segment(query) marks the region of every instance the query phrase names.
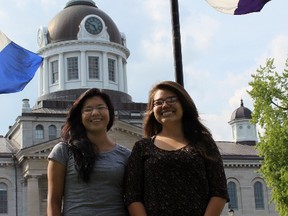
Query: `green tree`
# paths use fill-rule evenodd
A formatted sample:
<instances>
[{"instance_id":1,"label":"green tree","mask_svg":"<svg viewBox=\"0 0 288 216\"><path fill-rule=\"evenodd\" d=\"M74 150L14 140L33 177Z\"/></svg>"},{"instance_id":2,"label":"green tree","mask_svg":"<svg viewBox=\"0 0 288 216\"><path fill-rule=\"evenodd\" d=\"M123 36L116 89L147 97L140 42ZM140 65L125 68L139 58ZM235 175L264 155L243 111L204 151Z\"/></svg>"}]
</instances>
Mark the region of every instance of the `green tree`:
<instances>
[{"instance_id":1,"label":"green tree","mask_svg":"<svg viewBox=\"0 0 288 216\"><path fill-rule=\"evenodd\" d=\"M254 103L254 109L252 117L253 123L257 123L263 130L259 135L260 139L256 146L259 152L259 156L263 157L263 159L260 171L267 184L272 190L272 199L274 202L277 210L281 216L288 216L288 114L288 58L286 61L285 68L282 73L277 73L274 64L274 59L267 59L265 67L260 66L256 73L252 75L252 81L248 84L252 87L252 91L248 91Z\"/></svg>"}]
</instances>

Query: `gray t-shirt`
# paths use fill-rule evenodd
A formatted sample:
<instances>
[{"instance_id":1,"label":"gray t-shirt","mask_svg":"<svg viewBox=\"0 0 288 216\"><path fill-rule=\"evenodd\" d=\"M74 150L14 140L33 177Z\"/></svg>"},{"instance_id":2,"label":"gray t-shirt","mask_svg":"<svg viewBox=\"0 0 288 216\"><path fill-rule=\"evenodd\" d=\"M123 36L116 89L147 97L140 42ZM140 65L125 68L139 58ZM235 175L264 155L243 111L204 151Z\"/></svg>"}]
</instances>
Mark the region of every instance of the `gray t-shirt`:
<instances>
[{"instance_id":1,"label":"gray t-shirt","mask_svg":"<svg viewBox=\"0 0 288 216\"><path fill-rule=\"evenodd\" d=\"M48 157L49 161L52 159L66 166L66 170L65 185L63 201L63 216L127 216L128 214L124 206L123 199L123 181L124 173L127 163L128 158L130 155L130 150L118 144L109 152L100 152L98 160L95 161L94 171L91 175L89 183L85 183L79 179L74 164L74 158L72 153L67 144L61 142L55 145Z\"/></svg>"}]
</instances>

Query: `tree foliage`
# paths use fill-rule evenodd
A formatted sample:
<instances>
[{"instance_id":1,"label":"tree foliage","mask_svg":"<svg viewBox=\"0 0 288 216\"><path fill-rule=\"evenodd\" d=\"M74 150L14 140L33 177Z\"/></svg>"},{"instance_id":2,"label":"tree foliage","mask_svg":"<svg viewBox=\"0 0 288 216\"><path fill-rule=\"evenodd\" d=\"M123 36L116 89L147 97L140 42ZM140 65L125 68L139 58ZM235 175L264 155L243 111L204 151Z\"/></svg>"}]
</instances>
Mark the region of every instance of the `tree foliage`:
<instances>
[{"instance_id":1,"label":"tree foliage","mask_svg":"<svg viewBox=\"0 0 288 216\"><path fill-rule=\"evenodd\" d=\"M257 123L264 131L259 135L260 139L256 146L259 151L260 156L264 157L260 171L267 184L272 190L272 199L274 202L277 210L281 216L288 216L288 81L288 58L286 61L284 72L277 73L274 64L274 59L267 59L265 67L260 66L256 73L252 75L252 81L248 84L252 87L252 91L248 91L254 103L254 109L252 117L253 123Z\"/></svg>"}]
</instances>

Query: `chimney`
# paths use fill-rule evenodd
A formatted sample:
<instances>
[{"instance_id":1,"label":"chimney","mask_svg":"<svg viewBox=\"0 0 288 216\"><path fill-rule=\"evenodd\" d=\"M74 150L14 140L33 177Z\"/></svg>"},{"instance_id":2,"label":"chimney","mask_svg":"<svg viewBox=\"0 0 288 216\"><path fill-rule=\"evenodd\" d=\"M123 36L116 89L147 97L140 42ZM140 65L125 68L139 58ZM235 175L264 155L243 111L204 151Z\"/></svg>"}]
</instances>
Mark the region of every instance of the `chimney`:
<instances>
[{"instance_id":1,"label":"chimney","mask_svg":"<svg viewBox=\"0 0 288 216\"><path fill-rule=\"evenodd\" d=\"M22 102L22 113L32 112L31 111L33 110L30 108L29 99L23 99Z\"/></svg>"}]
</instances>

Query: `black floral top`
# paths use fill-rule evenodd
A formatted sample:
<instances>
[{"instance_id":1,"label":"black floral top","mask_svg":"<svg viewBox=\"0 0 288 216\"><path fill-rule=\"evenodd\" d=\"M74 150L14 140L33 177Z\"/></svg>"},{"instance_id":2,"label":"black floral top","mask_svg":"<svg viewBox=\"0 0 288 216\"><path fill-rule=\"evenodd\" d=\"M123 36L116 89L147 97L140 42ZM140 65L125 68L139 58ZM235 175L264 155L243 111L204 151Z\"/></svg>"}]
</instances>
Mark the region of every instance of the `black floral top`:
<instances>
[{"instance_id":1,"label":"black floral top","mask_svg":"<svg viewBox=\"0 0 288 216\"><path fill-rule=\"evenodd\" d=\"M192 146L188 145L178 150L170 151L160 149L155 146L152 139L144 138L135 143L128 164L125 183L125 191L124 196L125 204L128 205L134 202L143 202L148 216L203 216L210 198L216 196L228 199L226 179L224 171L222 159L218 149L215 143L211 144L212 148L208 151L213 151L216 159L212 160L203 158Z\"/></svg>"}]
</instances>

